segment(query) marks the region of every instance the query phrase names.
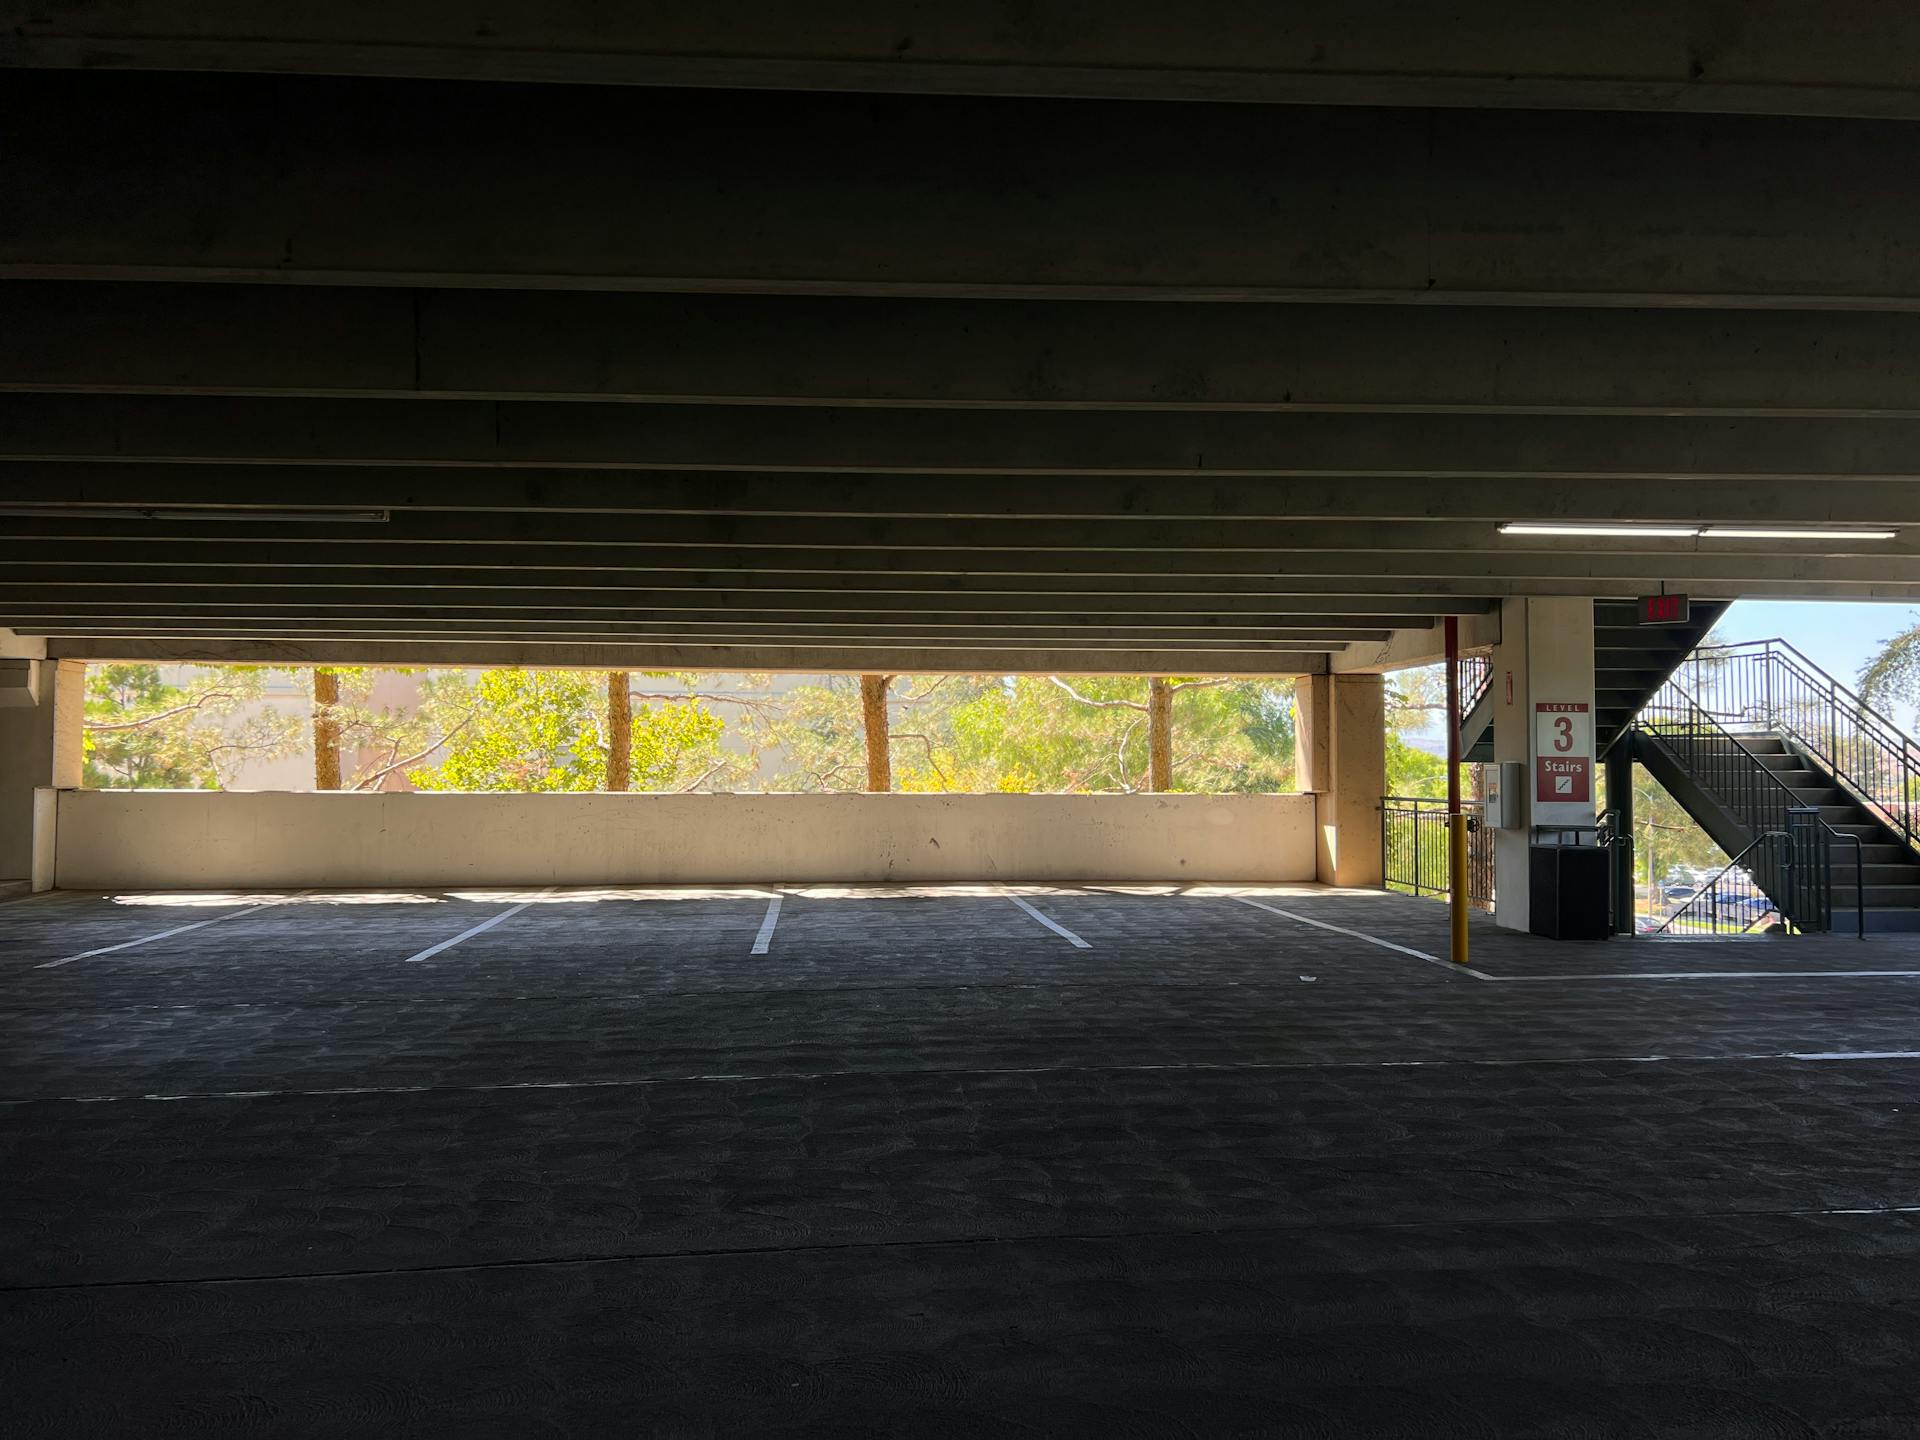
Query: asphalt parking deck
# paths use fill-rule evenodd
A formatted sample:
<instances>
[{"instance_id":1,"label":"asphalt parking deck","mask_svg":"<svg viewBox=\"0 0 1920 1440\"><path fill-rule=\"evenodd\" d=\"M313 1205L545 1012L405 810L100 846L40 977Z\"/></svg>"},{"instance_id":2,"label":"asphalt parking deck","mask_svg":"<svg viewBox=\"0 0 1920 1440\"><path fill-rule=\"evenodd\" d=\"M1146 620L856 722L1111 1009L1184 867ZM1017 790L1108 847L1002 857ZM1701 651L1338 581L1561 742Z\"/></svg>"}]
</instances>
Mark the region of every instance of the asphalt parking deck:
<instances>
[{"instance_id":1,"label":"asphalt parking deck","mask_svg":"<svg viewBox=\"0 0 1920 1440\"><path fill-rule=\"evenodd\" d=\"M60 1435L811 1435L1920 1436L1920 938L1553 944L1476 925L1471 973L1445 963L1446 913L1436 902L1299 887L983 886L926 889L761 885L679 890L42 897L0 907L0 1275L8 1433Z\"/></svg>"}]
</instances>

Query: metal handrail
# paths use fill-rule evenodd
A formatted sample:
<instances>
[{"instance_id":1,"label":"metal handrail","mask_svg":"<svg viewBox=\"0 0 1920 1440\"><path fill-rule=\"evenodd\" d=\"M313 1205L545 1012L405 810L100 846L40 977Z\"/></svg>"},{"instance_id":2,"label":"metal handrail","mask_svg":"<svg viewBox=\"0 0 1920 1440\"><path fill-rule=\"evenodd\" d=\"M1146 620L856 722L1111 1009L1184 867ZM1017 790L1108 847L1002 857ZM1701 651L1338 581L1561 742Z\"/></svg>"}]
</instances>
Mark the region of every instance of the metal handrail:
<instances>
[{"instance_id":1,"label":"metal handrail","mask_svg":"<svg viewBox=\"0 0 1920 1440\"><path fill-rule=\"evenodd\" d=\"M1786 829L1789 812L1803 808L1800 797L1786 785L1682 686L1676 678L1670 678L1640 712L1640 727L1676 753L1687 770L1727 805L1746 829L1753 833Z\"/></svg>"},{"instance_id":2,"label":"metal handrail","mask_svg":"<svg viewBox=\"0 0 1920 1440\"><path fill-rule=\"evenodd\" d=\"M1831 846L1834 841L1851 842L1854 847L1856 938L1865 940L1865 917L1863 849L1859 837L1836 832L1808 810L1798 815L1803 833L1809 837L1813 853L1806 865L1801 863L1802 838L1792 830L1770 831L1760 836L1699 887L1656 928L1655 934L1667 932L1705 900L1710 908L1709 928L1718 934L1718 891L1727 877L1737 871L1764 894L1772 910L1802 933L1831 930L1833 897ZM1769 853L1785 846L1785 859L1770 867L1772 883L1760 877L1767 872L1756 853ZM1742 933L1751 931L1764 914L1741 926ZM1783 904L1779 893L1804 903Z\"/></svg>"},{"instance_id":3,"label":"metal handrail","mask_svg":"<svg viewBox=\"0 0 1920 1440\"><path fill-rule=\"evenodd\" d=\"M1652 933L1663 934L1672 931L1675 924L1704 902L1709 908L1709 930L1719 934L1720 907L1718 899L1722 884L1731 874L1743 877L1763 895L1769 907L1766 913L1749 919L1739 927L1741 933L1749 933L1755 925L1775 914L1791 923L1791 919L1754 872L1760 867L1754 857L1760 852L1771 852L1784 846L1788 858L1777 868L1789 870L1793 867L1793 838L1787 831L1769 831L1759 836L1676 907Z\"/></svg>"},{"instance_id":4,"label":"metal handrail","mask_svg":"<svg viewBox=\"0 0 1920 1440\"><path fill-rule=\"evenodd\" d=\"M1688 660L1688 679L1703 711L1774 730L1803 747L1843 787L1912 848L1920 852L1920 745L1884 715L1784 640L1773 639L1697 649Z\"/></svg>"},{"instance_id":5,"label":"metal handrail","mask_svg":"<svg viewBox=\"0 0 1920 1440\"><path fill-rule=\"evenodd\" d=\"M1460 671L1460 712L1462 720L1475 711L1490 689L1492 680L1491 656L1476 653L1461 656L1458 663Z\"/></svg>"},{"instance_id":6,"label":"metal handrail","mask_svg":"<svg viewBox=\"0 0 1920 1440\"><path fill-rule=\"evenodd\" d=\"M1450 892L1448 841L1449 812L1446 799L1437 797L1383 796L1381 802L1381 849L1384 884L1418 896L1446 897ZM1469 818L1468 901L1476 907L1490 908L1493 898L1492 832L1480 824L1484 803L1476 800L1462 800L1461 811Z\"/></svg>"},{"instance_id":7,"label":"metal handrail","mask_svg":"<svg viewBox=\"0 0 1920 1440\"><path fill-rule=\"evenodd\" d=\"M1830 840L1850 842L1854 848L1856 938L1862 940L1866 938L1865 919L1864 849L1860 836L1833 831L1828 826Z\"/></svg>"}]
</instances>

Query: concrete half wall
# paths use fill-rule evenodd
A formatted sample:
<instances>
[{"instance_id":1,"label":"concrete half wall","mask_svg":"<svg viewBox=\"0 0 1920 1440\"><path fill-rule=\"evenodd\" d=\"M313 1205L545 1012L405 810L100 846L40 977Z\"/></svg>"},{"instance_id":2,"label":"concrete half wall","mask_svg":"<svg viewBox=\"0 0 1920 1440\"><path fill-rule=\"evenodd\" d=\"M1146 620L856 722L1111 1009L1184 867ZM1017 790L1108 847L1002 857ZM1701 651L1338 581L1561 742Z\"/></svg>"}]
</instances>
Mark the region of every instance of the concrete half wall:
<instances>
[{"instance_id":1,"label":"concrete half wall","mask_svg":"<svg viewBox=\"0 0 1920 1440\"><path fill-rule=\"evenodd\" d=\"M1307 795L451 795L65 791L59 795L56 884L75 889L400 886L1013 880L1310 881L1315 877L1314 797Z\"/></svg>"}]
</instances>

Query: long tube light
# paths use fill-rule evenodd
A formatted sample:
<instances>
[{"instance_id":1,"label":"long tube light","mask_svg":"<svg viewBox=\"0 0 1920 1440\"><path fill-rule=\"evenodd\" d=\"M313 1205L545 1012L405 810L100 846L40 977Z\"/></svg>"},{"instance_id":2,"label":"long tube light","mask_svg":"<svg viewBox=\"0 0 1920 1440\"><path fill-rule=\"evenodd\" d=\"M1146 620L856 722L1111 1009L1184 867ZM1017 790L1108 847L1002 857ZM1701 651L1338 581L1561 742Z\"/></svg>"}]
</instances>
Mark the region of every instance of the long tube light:
<instances>
[{"instance_id":1,"label":"long tube light","mask_svg":"<svg viewBox=\"0 0 1920 1440\"><path fill-rule=\"evenodd\" d=\"M1511 522L1499 526L1500 534L1568 537L1762 539L1811 541L1884 541L1896 539L1899 532L1892 529L1848 529L1793 527L1755 527L1728 525L1653 525Z\"/></svg>"},{"instance_id":2,"label":"long tube light","mask_svg":"<svg viewBox=\"0 0 1920 1440\"><path fill-rule=\"evenodd\" d=\"M1606 537L1678 538L1693 538L1701 532L1699 526L1670 526L1516 522L1500 525L1500 533L1516 535Z\"/></svg>"},{"instance_id":3,"label":"long tube light","mask_svg":"<svg viewBox=\"0 0 1920 1440\"><path fill-rule=\"evenodd\" d=\"M1730 538L1808 540L1822 540L1835 539L1884 541L1896 538L1897 532L1891 529L1862 530L1856 529L1846 530L1725 526L1708 526L1701 532L1704 538Z\"/></svg>"}]
</instances>

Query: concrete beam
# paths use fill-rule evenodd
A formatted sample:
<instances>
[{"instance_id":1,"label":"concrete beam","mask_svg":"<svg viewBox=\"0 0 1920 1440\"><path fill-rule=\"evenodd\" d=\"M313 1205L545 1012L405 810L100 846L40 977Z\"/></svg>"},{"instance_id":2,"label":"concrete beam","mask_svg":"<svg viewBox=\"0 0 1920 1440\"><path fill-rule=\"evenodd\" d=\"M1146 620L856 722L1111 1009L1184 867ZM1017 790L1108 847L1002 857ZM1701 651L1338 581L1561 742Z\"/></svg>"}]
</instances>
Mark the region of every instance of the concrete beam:
<instances>
[{"instance_id":1,"label":"concrete beam","mask_svg":"<svg viewBox=\"0 0 1920 1440\"><path fill-rule=\"evenodd\" d=\"M580 643L553 646L469 641L255 640L211 638L74 638L49 641L49 653L67 661L305 665L450 666L658 670L715 670L786 673L864 673L878 666L897 673L1234 674L1284 676L1326 673L1326 654L1275 652L1052 649L897 650L893 651Z\"/></svg>"},{"instance_id":2,"label":"concrete beam","mask_svg":"<svg viewBox=\"0 0 1920 1440\"><path fill-rule=\"evenodd\" d=\"M2 612L19 635L136 633L237 634L246 631L325 634L484 635L541 639L610 637L698 643L785 643L898 641L1007 643L1177 645L1195 643L1221 648L1282 645L1301 650L1341 649L1354 642L1384 643L1394 631L1353 627L1110 624L1065 622L1009 625L890 619L819 622L785 620L747 622L575 619L554 616L516 617L349 615L345 616L134 613L30 614L7 608Z\"/></svg>"},{"instance_id":3,"label":"concrete beam","mask_svg":"<svg viewBox=\"0 0 1920 1440\"><path fill-rule=\"evenodd\" d=\"M394 620L231 619L126 616L54 621L18 620L20 633L44 636L176 636L246 638L285 637L302 639L519 640L532 645L591 641L728 646L866 649L909 645L931 649L1030 648L1207 650L1329 652L1344 650L1352 638L1383 641L1387 632L1250 632L1188 631L1170 627L1146 631L1123 627L967 627L942 630L919 626L873 627L850 625L822 631L792 626L713 628L702 625L549 621L447 620L429 622Z\"/></svg>"},{"instance_id":4,"label":"concrete beam","mask_svg":"<svg viewBox=\"0 0 1920 1440\"><path fill-rule=\"evenodd\" d=\"M542 533L539 517L528 518L528 537L420 533L381 536L382 526L338 527L372 534L327 533L331 526L291 526L275 534L170 535L163 524L138 538L54 527L57 522L18 520L0 540L0 564L28 571L67 566L150 572L198 569L261 573L363 567L423 575L457 567L514 570L535 566L663 574L695 571L954 575L1185 576L1266 578L1277 574L1517 577L1589 574L1666 575L1677 583L1690 578L1920 578L1920 529L1901 531L1891 540L1855 539L1840 531L1819 540L1510 536L1483 522L1244 522L1237 537L1195 520L1184 534L1119 523L1098 529L1090 522L979 522L963 525L892 521L729 520L718 526L697 517L665 517L627 535L560 538Z\"/></svg>"},{"instance_id":5,"label":"concrete beam","mask_svg":"<svg viewBox=\"0 0 1920 1440\"><path fill-rule=\"evenodd\" d=\"M0 391L111 391L124 393L941 407L1432 411L1920 416L1920 317L1906 314L1302 305L1276 317L1256 307L1172 303L1141 307L1081 303L246 286L183 291L178 285L0 282Z\"/></svg>"},{"instance_id":6,"label":"concrete beam","mask_svg":"<svg viewBox=\"0 0 1920 1440\"><path fill-rule=\"evenodd\" d=\"M9 628L0 627L0 659L10 660L39 661L46 657L45 641L37 637L24 636Z\"/></svg>"},{"instance_id":7,"label":"concrete beam","mask_svg":"<svg viewBox=\"0 0 1920 1440\"><path fill-rule=\"evenodd\" d=\"M710 472L539 470L357 466L330 467L75 462L0 462L0 506L42 506L65 515L76 507L152 507L165 511L153 523L228 526L249 511L269 512L311 502L334 508L427 512L536 512L545 517L742 516L941 517L948 520L1095 519L1138 521L1476 520L1699 521L1730 516L1752 523L1920 524L1920 486L1890 479L1700 479L1684 484L1641 476L1613 477L1604 483L1568 484L1541 477L1324 477L948 476L933 485L909 475L731 473L720 481ZM194 514L206 506L236 513L217 521ZM76 514L72 524L109 518Z\"/></svg>"},{"instance_id":8,"label":"concrete beam","mask_svg":"<svg viewBox=\"0 0 1920 1440\"><path fill-rule=\"evenodd\" d=\"M726 592L595 586L545 590L508 584L492 588L398 587L386 598L370 596L364 586L305 583L219 586L40 580L0 577L0 612L19 615L137 613L176 616L203 614L227 618L266 615L342 618L367 613L423 618L499 615L578 619L672 619L704 622L862 620L896 617L929 623L1003 623L1020 619L1079 624L1164 623L1242 628L1281 625L1395 629L1432 624L1437 614L1489 609L1495 600L1404 595L1198 595L1083 591L1071 595L900 590L864 596L830 588ZM6 632L0 629L0 654L6 654Z\"/></svg>"},{"instance_id":9,"label":"concrete beam","mask_svg":"<svg viewBox=\"0 0 1920 1440\"><path fill-rule=\"evenodd\" d=\"M1444 662L1445 657L1444 627L1428 626L1397 630L1384 640L1355 642L1333 658L1332 669L1335 673L1381 673ZM1462 615L1459 636L1461 650L1466 651L1487 650L1498 644L1501 636L1499 613Z\"/></svg>"},{"instance_id":10,"label":"concrete beam","mask_svg":"<svg viewBox=\"0 0 1920 1440\"><path fill-rule=\"evenodd\" d=\"M852 603L909 609L1004 603L1013 608L1093 608L1120 602L1130 611L1164 602L1221 609L1288 607L1300 596L1342 605L1356 595L1457 608L1452 596L1477 604L1514 595L1556 595L1627 598L1643 593L1644 576L1590 576L1578 565L1560 565L1550 575L1403 575L1378 567L1369 574L1308 574L1295 567L1254 575L1140 575L1098 577L1044 570L1034 573L901 573L706 569L652 572L625 567L396 569L362 565L291 570L281 567L128 567L95 561L16 566L6 579L35 593L133 585L192 590L206 597L270 586L374 601L430 598L448 591L490 592L503 598L553 595L616 596L638 603L659 596L669 603L756 608L770 603ZM1750 596L1908 600L1920 597L1920 583L1910 578L1854 581L1840 594L1827 579L1777 575L1762 580L1694 578L1690 593L1702 599Z\"/></svg>"},{"instance_id":11,"label":"concrete beam","mask_svg":"<svg viewBox=\"0 0 1920 1440\"><path fill-rule=\"evenodd\" d=\"M811 10L772 0L676 10L493 4L482 27L466 9L429 0L399 0L376 9L306 0L265 7L239 0L200 0L188 10L161 0L6 0L0 7L0 64L385 76L554 83L1333 104L1688 110L1915 117L1920 24L1897 0L1829 7L1811 24L1803 6L1780 0L1726 7L1707 0L1630 0L1610 8L1604 25L1577 8L1469 0L1438 11L1415 7L1355 8L1335 0L1210 5L1205 23L1149 0L1112 0L1095 7L1045 0L1011 12L990 0L922 0Z\"/></svg>"},{"instance_id":12,"label":"concrete beam","mask_svg":"<svg viewBox=\"0 0 1920 1440\"><path fill-rule=\"evenodd\" d=\"M1740 480L1920 478L1920 428L1899 419L1295 413L1099 413L618 405L0 394L0 461L26 462L249 464L530 469L547 473L514 479L422 476L285 476L283 483L363 495L374 484L425 503L473 485L515 507L555 500L599 508L609 495L640 493L632 476L596 477L565 471L610 470L676 473L684 492L719 489L703 472L744 472L761 501L813 492L775 478L783 474L875 475L875 491L930 489L911 476L1188 476L1214 482L1250 477L1338 480L1342 477ZM144 479L101 470L0 473L0 493L16 498L109 500L143 484L150 494L217 495L210 503L262 503L254 476L173 469ZM1605 510L1605 492L1596 486L1587 504ZM1364 503L1357 486L1328 491Z\"/></svg>"},{"instance_id":13,"label":"concrete beam","mask_svg":"<svg viewBox=\"0 0 1920 1440\"><path fill-rule=\"evenodd\" d=\"M1884 309L1920 308L1920 129L1866 121L1697 116L1185 106L554 87L517 90L508 105L490 87L416 82L18 71L0 93L0 278L222 281L948 297L1383 301Z\"/></svg>"},{"instance_id":14,"label":"concrete beam","mask_svg":"<svg viewBox=\"0 0 1920 1440\"><path fill-rule=\"evenodd\" d=\"M266 545L191 541L129 545L43 541L0 541L0 562L25 582L89 565L118 583L139 575L197 585L202 578L253 583L293 572L379 572L389 584L466 584L462 577L482 569L544 585L554 570L632 581L640 573L693 585L692 577L715 573L723 588L735 588L744 574L792 580L820 576L862 576L868 584L900 584L908 575L936 585L975 578L1103 589L1155 579L1209 590L1319 580L1356 591L1381 589L1382 577L1415 584L1429 594L1436 579L1471 584L1483 596L1490 581L1515 583L1526 594L1535 580L1583 583L1585 594L1634 595L1665 585L1698 593L1761 593L1783 581L1820 586L1837 599L1865 588L1920 585L1920 558L1896 544L1873 556L1854 544L1834 554L1739 553L1759 541L1710 541L1729 548L1715 553L1678 549L1597 553L1592 549L1373 549L1273 551L1069 551L777 549L690 549L679 544L536 547L493 545L283 547L287 554L269 558Z\"/></svg>"}]
</instances>

